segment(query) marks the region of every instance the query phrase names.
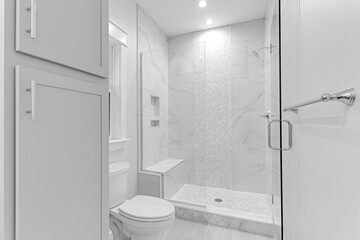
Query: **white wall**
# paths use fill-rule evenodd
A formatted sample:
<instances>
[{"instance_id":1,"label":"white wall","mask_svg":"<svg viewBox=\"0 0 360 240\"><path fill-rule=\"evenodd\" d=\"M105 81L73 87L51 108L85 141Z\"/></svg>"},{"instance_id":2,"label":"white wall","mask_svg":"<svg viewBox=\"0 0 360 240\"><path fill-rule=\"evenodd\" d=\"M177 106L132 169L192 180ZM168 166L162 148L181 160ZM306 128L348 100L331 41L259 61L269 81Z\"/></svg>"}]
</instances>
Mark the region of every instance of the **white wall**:
<instances>
[{"instance_id":1,"label":"white wall","mask_svg":"<svg viewBox=\"0 0 360 240\"><path fill-rule=\"evenodd\" d=\"M131 167L129 176L128 195L129 199L137 194L137 69L136 59L137 49L137 6L135 2L131 0L109 0L109 15L111 19L128 32L127 40L128 46L126 59L127 59L126 75L127 79L127 84L126 82L127 90L127 138L131 139L127 144L125 149L123 152L119 152L115 155L113 155L111 161L124 161L129 162Z\"/></svg>"},{"instance_id":2,"label":"white wall","mask_svg":"<svg viewBox=\"0 0 360 240\"><path fill-rule=\"evenodd\" d=\"M4 45L5 47L4 40L5 40L4 36L5 28L4 17L1 17L0 20L0 155L0 211L0 240L4 240L4 183L4 156L5 158L4 151L4 108L4 86L5 81L2 80L4 75ZM5 16L5 1L2 1L0 7L0 16Z\"/></svg>"},{"instance_id":3,"label":"white wall","mask_svg":"<svg viewBox=\"0 0 360 240\"><path fill-rule=\"evenodd\" d=\"M292 121L294 125L294 146L292 150L283 154L284 211L284 227L285 239L290 240L303 239L360 239L360 193L358 187L360 180L360 102L358 98L353 107L348 107L338 103L326 103L309 106L299 110L299 114L285 113L284 118ZM320 96L324 92L338 92L352 85L360 93L360 81L359 60L360 50L358 46L360 41L360 2L355 0L289 0L282 2L282 83L283 107L290 104Z\"/></svg>"}]
</instances>

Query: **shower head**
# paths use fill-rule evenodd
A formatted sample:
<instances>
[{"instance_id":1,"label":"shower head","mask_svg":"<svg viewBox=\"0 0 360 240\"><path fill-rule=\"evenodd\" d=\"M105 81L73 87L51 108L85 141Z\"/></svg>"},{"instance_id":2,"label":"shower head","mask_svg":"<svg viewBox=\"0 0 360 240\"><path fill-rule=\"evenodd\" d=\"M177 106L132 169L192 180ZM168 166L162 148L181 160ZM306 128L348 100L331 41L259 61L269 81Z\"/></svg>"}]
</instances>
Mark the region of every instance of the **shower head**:
<instances>
[{"instance_id":1,"label":"shower head","mask_svg":"<svg viewBox=\"0 0 360 240\"><path fill-rule=\"evenodd\" d=\"M269 50L270 56L273 52L274 47L275 48L279 48L278 47L271 44L270 45L269 47L265 47L265 46L258 49L259 50L252 49L250 50L251 52L256 58L264 60L260 57L259 52L262 50Z\"/></svg>"}]
</instances>

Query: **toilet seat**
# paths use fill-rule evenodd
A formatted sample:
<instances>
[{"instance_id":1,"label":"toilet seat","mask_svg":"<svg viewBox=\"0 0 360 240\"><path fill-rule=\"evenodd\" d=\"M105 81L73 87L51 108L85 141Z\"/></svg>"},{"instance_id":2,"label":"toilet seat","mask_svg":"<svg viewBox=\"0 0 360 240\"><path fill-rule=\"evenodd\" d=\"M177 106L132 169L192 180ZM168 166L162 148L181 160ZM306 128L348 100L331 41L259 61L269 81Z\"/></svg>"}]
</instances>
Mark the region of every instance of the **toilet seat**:
<instances>
[{"instance_id":1,"label":"toilet seat","mask_svg":"<svg viewBox=\"0 0 360 240\"><path fill-rule=\"evenodd\" d=\"M139 195L130 200L127 200L110 210L110 217L114 231L118 233L114 239L118 240L122 239L120 233L122 233L129 238L138 240L140 239L145 240L156 240L161 238L161 234L172 225L175 218L175 207L170 203L165 200L158 198Z\"/></svg>"},{"instance_id":2,"label":"toilet seat","mask_svg":"<svg viewBox=\"0 0 360 240\"><path fill-rule=\"evenodd\" d=\"M174 206L165 200L159 198L147 196L139 195L132 199L128 200L117 206L112 209L111 211L120 217L129 220L140 222L160 222L169 220L174 218L175 209Z\"/></svg>"}]
</instances>

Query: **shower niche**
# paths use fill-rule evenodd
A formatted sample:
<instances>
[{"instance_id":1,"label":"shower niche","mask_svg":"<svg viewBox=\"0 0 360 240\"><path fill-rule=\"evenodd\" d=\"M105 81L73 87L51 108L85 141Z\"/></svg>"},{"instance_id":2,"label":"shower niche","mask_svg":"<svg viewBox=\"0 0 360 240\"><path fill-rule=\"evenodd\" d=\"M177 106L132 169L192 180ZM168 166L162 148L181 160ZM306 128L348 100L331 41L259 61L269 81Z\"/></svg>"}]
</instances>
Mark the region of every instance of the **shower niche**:
<instances>
[{"instance_id":1,"label":"shower niche","mask_svg":"<svg viewBox=\"0 0 360 240\"><path fill-rule=\"evenodd\" d=\"M152 109L151 111L154 117L159 116L160 116L160 98L157 96L155 96L151 95L151 105Z\"/></svg>"},{"instance_id":2,"label":"shower niche","mask_svg":"<svg viewBox=\"0 0 360 240\"><path fill-rule=\"evenodd\" d=\"M160 120L158 119L156 119L160 117L160 98L156 96L151 95L151 107L150 111L153 117L153 119L151 121L151 126L154 127L159 127L160 125Z\"/></svg>"}]
</instances>

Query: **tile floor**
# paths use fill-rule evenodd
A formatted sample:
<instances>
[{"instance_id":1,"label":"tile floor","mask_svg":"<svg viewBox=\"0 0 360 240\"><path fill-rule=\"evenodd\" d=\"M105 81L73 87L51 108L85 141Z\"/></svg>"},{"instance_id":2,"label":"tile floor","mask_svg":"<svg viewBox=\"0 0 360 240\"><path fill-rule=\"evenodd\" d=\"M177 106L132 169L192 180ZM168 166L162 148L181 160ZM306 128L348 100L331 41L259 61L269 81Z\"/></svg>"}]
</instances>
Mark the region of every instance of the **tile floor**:
<instances>
[{"instance_id":1,"label":"tile floor","mask_svg":"<svg viewBox=\"0 0 360 240\"><path fill-rule=\"evenodd\" d=\"M175 221L171 228L164 234L161 240L273 240L273 238L248 233L230 229L220 227L211 225L205 225L200 223L196 223L179 219L175 219Z\"/></svg>"}]
</instances>

